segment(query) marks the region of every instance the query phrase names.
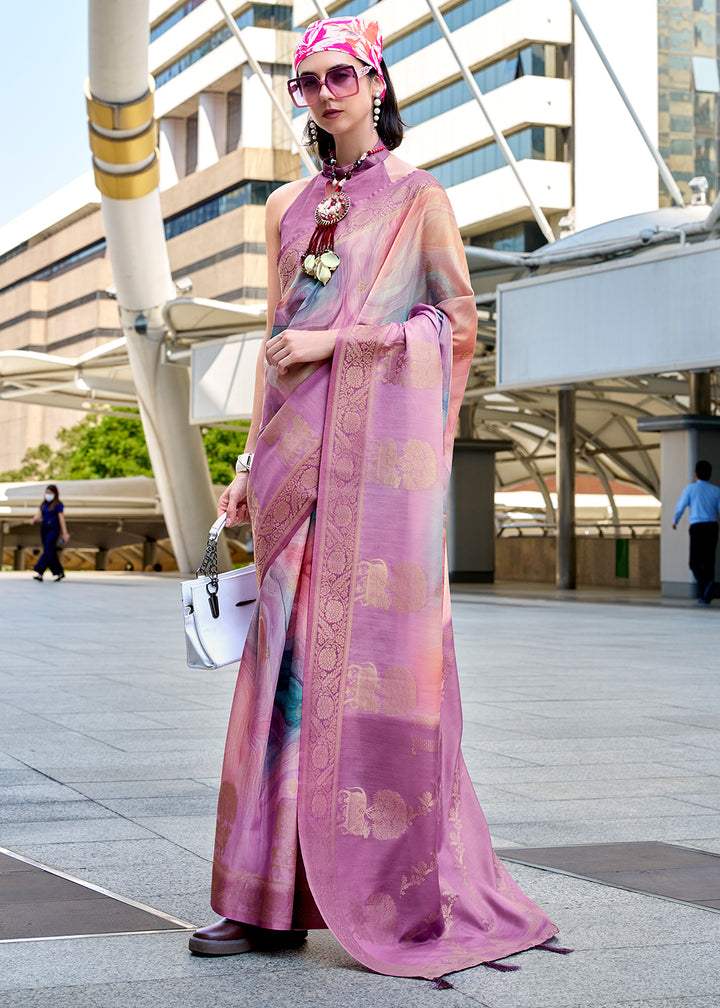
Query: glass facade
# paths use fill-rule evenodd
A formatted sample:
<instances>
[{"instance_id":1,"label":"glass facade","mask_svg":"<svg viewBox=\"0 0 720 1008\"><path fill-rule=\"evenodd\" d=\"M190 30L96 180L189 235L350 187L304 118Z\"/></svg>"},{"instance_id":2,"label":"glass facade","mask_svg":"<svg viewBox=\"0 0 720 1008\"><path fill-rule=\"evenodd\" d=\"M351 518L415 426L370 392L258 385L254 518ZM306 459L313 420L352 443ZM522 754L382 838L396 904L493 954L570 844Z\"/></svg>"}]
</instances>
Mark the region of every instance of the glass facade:
<instances>
[{"instance_id":1,"label":"glass facade","mask_svg":"<svg viewBox=\"0 0 720 1008\"><path fill-rule=\"evenodd\" d=\"M170 239L245 205L264 205L270 193L284 183L264 180L247 180L232 188L166 219L165 224L165 238ZM105 238L96 242L41 269L3 288L0 293L4 293L33 280L48 280L80 264L90 257L104 251L106 244ZM18 254L25 250L22 246L12 252Z\"/></svg>"},{"instance_id":2,"label":"glass facade","mask_svg":"<svg viewBox=\"0 0 720 1008\"><path fill-rule=\"evenodd\" d=\"M498 145L493 142L459 156L454 157L428 168L429 172L436 177L446 189L505 166L506 161ZM516 159L563 160L564 142L561 131L554 127L535 126L520 131L507 137L507 142Z\"/></svg>"},{"instance_id":3,"label":"glass facade","mask_svg":"<svg viewBox=\"0 0 720 1008\"><path fill-rule=\"evenodd\" d=\"M150 41L153 42L182 19L193 10L205 1L203 0L187 0L161 21L150 31Z\"/></svg>"},{"instance_id":4,"label":"glass facade","mask_svg":"<svg viewBox=\"0 0 720 1008\"><path fill-rule=\"evenodd\" d=\"M718 159L720 136L718 120L720 39L720 6L716 0L658 0L659 104L659 144L661 152L675 178L681 186L695 176L705 175L709 184L708 199L713 200L718 194ZM669 205L672 199L661 184L660 189L660 205Z\"/></svg>"},{"instance_id":5,"label":"glass facade","mask_svg":"<svg viewBox=\"0 0 720 1008\"><path fill-rule=\"evenodd\" d=\"M440 31L434 21L430 19L426 23L400 39L384 47L384 57L389 67L410 55L431 44L442 37ZM509 0L465 0L460 5L442 13L450 30L454 31L470 23L485 14L505 4Z\"/></svg>"},{"instance_id":6,"label":"glass facade","mask_svg":"<svg viewBox=\"0 0 720 1008\"><path fill-rule=\"evenodd\" d=\"M254 4L234 19L241 29L250 26L288 30L292 29L292 8L284 5ZM175 77L228 40L232 34L229 27L225 27L216 32L158 74L155 79L158 88Z\"/></svg>"},{"instance_id":7,"label":"glass facade","mask_svg":"<svg viewBox=\"0 0 720 1008\"><path fill-rule=\"evenodd\" d=\"M482 93L488 93L523 75L544 76L561 76L563 72L563 60L554 46L537 44L528 46L503 59L484 67L473 75ZM461 79L401 108L401 115L406 126L414 126L471 100L472 96L465 81Z\"/></svg>"},{"instance_id":8,"label":"glass facade","mask_svg":"<svg viewBox=\"0 0 720 1008\"><path fill-rule=\"evenodd\" d=\"M264 205L271 192L284 183L280 182L249 180L227 191L195 205L165 220L165 236L167 240L245 205Z\"/></svg>"},{"instance_id":9,"label":"glass facade","mask_svg":"<svg viewBox=\"0 0 720 1008\"><path fill-rule=\"evenodd\" d=\"M508 227L474 236L465 240L465 244L501 251L518 253L534 251L548 243L537 224L533 221L520 223Z\"/></svg>"}]
</instances>

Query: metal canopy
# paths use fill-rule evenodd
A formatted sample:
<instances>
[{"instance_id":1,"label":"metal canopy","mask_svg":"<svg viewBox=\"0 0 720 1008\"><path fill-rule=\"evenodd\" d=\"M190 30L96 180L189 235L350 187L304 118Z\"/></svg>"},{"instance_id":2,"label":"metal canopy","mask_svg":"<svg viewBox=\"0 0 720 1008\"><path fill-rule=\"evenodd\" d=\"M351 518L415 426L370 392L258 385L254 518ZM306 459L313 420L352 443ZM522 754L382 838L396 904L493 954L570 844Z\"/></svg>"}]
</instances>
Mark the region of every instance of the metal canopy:
<instances>
[{"instance_id":1,"label":"metal canopy","mask_svg":"<svg viewBox=\"0 0 720 1008\"><path fill-rule=\"evenodd\" d=\"M465 397L467 433L483 438L509 438L513 444L513 450L496 454L497 489L508 490L533 482L543 497L547 523L554 524L555 516L551 493L556 471L556 421L557 387L510 390L496 387L497 284L618 259L634 261L664 244L680 248L716 239L719 204L665 208L609 222L528 253L519 254L479 248L466 249L479 315L478 342ZM577 415L576 441L577 475L597 477L608 497L612 523L619 523L614 490L618 483L629 484L659 498L660 490L659 434L638 429L638 419L689 413L690 406L689 374L684 371L619 378L599 377L595 380L575 383Z\"/></svg>"},{"instance_id":2,"label":"metal canopy","mask_svg":"<svg viewBox=\"0 0 720 1008\"><path fill-rule=\"evenodd\" d=\"M121 337L75 358L20 350L0 351L0 399L112 415L116 409L137 409L138 401L128 356L126 337ZM264 331L267 310L264 305L238 306L215 300L194 298L178 298L168 302L163 312L168 328L168 340L171 345L184 346L204 339ZM186 351L174 359L189 358Z\"/></svg>"}]
</instances>

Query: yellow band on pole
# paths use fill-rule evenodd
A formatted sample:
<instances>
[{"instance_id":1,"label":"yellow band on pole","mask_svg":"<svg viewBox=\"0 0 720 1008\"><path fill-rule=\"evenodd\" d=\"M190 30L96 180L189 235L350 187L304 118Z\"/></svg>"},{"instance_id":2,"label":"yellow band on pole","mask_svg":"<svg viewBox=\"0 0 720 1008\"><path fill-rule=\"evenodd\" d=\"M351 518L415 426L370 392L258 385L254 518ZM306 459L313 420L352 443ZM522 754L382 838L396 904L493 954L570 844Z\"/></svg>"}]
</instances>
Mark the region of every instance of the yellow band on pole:
<instances>
[{"instance_id":1,"label":"yellow band on pole","mask_svg":"<svg viewBox=\"0 0 720 1008\"><path fill-rule=\"evenodd\" d=\"M158 187L160 175L159 168L159 158L157 148L153 159L147 166L138 171L119 174L112 174L103 170L93 161L94 174L96 186L102 195L115 199L130 199L139 198L148 194Z\"/></svg>"},{"instance_id":2,"label":"yellow band on pole","mask_svg":"<svg viewBox=\"0 0 720 1008\"><path fill-rule=\"evenodd\" d=\"M85 90L88 118L92 124L106 130L131 130L141 128L154 117L154 98L155 82L151 75L148 81L148 91L136 101L127 103L110 103L102 101L91 94L89 87L89 79L85 83Z\"/></svg>"},{"instance_id":3,"label":"yellow band on pole","mask_svg":"<svg viewBox=\"0 0 720 1008\"><path fill-rule=\"evenodd\" d=\"M149 157L157 147L157 126L154 119L145 130L134 136L122 138L109 137L97 132L90 123L89 128L90 146L93 154L104 162L121 165L137 163L143 161Z\"/></svg>"}]
</instances>

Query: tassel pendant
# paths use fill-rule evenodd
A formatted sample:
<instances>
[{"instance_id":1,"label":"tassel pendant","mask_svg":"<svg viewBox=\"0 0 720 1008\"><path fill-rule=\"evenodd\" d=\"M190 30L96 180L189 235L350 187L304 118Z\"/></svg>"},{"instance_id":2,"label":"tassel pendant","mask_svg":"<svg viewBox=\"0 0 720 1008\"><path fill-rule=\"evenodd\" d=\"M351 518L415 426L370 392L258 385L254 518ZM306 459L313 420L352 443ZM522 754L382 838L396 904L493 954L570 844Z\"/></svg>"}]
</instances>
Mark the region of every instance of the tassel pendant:
<instances>
[{"instance_id":1,"label":"tassel pendant","mask_svg":"<svg viewBox=\"0 0 720 1008\"><path fill-rule=\"evenodd\" d=\"M315 211L316 228L311 237L307 248L303 256L302 269L306 274L320 280L325 286L341 261L333 249L336 225L346 216L350 207L350 200L336 184L334 190L319 203Z\"/></svg>"},{"instance_id":2,"label":"tassel pendant","mask_svg":"<svg viewBox=\"0 0 720 1008\"><path fill-rule=\"evenodd\" d=\"M318 205L314 214L316 226L302 259L302 270L308 275L318 280L325 286L340 263L340 259L334 250L335 227L347 214L350 208L350 199L343 191L343 186L350 178L353 172L364 162L367 157L384 149L384 145L380 144L357 159L341 179L337 178L335 152L331 153L330 160L332 179L330 191Z\"/></svg>"}]
</instances>

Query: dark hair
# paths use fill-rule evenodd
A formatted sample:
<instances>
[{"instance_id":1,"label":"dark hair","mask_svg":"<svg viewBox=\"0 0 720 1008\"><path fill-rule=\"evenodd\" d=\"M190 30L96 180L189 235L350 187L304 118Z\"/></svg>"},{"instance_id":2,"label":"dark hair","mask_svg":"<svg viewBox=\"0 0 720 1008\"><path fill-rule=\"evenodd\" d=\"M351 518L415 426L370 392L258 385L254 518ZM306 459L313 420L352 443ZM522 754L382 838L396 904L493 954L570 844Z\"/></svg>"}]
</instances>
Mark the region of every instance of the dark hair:
<instances>
[{"instance_id":1,"label":"dark hair","mask_svg":"<svg viewBox=\"0 0 720 1008\"><path fill-rule=\"evenodd\" d=\"M712 473L712 464L706 460L700 460L696 464L695 471L696 476L701 480L709 480Z\"/></svg>"},{"instance_id":2,"label":"dark hair","mask_svg":"<svg viewBox=\"0 0 720 1008\"><path fill-rule=\"evenodd\" d=\"M55 484L48 484L46 487L46 492L49 491L55 494L55 499L52 504L51 507L55 508L60 499L59 491Z\"/></svg>"},{"instance_id":3,"label":"dark hair","mask_svg":"<svg viewBox=\"0 0 720 1008\"><path fill-rule=\"evenodd\" d=\"M379 137L388 150L394 150L399 146L403 138L404 124L400 116L396 95L391 81L386 63L383 58L381 62L381 70L386 86L386 91L381 107L377 128ZM310 118L308 118L303 135L303 142L310 147L316 146L317 155L321 160L327 158L335 147L335 141L332 135L315 124L315 132L317 136L317 142L315 146L308 129ZM371 81L377 75L377 71L373 69L369 75Z\"/></svg>"}]
</instances>

